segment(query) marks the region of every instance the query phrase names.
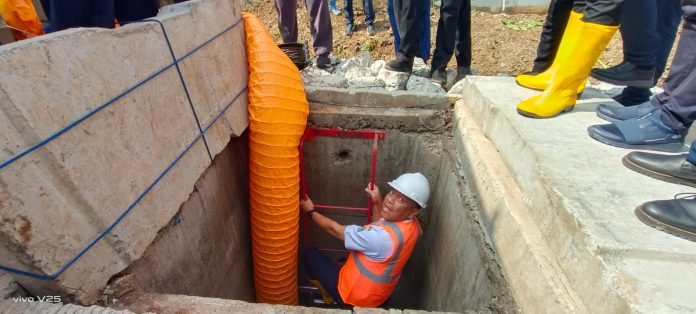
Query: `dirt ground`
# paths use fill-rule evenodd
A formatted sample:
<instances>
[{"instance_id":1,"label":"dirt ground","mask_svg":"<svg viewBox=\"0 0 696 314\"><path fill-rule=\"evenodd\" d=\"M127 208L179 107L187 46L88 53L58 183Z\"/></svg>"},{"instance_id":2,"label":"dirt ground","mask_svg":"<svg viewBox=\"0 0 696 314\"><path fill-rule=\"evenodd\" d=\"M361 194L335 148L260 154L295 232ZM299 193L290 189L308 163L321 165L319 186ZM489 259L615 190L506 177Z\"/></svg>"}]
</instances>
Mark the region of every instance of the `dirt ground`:
<instances>
[{"instance_id":1,"label":"dirt ground","mask_svg":"<svg viewBox=\"0 0 696 314\"><path fill-rule=\"evenodd\" d=\"M541 29L545 16L536 14L493 14L485 12L473 11L472 16L472 67L478 75L510 75L530 70L534 59ZM386 0L373 0L376 17L375 25L378 32L376 36L370 38L366 32L362 10L362 1L354 1L355 30L352 36L344 35L345 19L343 15L331 15L334 45L332 54L342 59L352 57L365 50L370 51L374 60L390 60L394 57L393 37L389 24L386 8ZM277 25L277 17L272 0L249 0L245 10L257 15L266 25L271 34L278 43L282 42ZM611 66L620 63L623 57L622 44L618 31L598 61L597 66ZM311 43L307 11L303 1L298 1L298 13L299 41ZM431 53L434 47L440 8L431 7L431 34L432 42ZM456 68L456 61L452 58L450 68ZM343 6L343 0L336 0L339 8Z\"/></svg>"}]
</instances>

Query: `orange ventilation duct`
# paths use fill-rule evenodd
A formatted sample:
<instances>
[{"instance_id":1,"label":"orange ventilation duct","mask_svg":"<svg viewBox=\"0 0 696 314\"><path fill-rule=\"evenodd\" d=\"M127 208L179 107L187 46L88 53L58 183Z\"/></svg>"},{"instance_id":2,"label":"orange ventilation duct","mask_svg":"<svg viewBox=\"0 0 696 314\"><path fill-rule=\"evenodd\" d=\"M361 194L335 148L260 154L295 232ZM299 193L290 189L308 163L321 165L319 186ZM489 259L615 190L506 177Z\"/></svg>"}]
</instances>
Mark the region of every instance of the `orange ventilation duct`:
<instances>
[{"instance_id":1,"label":"orange ventilation duct","mask_svg":"<svg viewBox=\"0 0 696 314\"><path fill-rule=\"evenodd\" d=\"M247 55L249 66L249 150L252 251L257 302L294 305L298 304L297 262L299 235L299 143L305 129L309 111L303 84L297 68L275 43L261 22L253 14L243 13L245 23Z\"/></svg>"}]
</instances>

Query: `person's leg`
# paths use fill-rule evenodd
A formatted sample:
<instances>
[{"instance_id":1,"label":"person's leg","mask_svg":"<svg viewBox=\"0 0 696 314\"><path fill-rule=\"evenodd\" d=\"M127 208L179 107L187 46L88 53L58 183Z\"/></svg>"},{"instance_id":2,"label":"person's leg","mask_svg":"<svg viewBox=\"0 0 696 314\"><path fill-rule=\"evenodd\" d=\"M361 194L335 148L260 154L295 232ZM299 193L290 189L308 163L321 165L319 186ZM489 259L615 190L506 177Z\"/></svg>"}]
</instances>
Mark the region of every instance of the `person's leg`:
<instances>
[{"instance_id":1,"label":"person's leg","mask_svg":"<svg viewBox=\"0 0 696 314\"><path fill-rule=\"evenodd\" d=\"M119 22L136 21L152 17L157 15L159 8L159 0L115 0L115 17Z\"/></svg>"},{"instance_id":2,"label":"person's leg","mask_svg":"<svg viewBox=\"0 0 696 314\"><path fill-rule=\"evenodd\" d=\"M423 10L422 0L394 0L394 10L397 21L397 27L399 28L400 42L399 53L403 54L409 58L421 56L419 39L420 35L418 24L420 18Z\"/></svg>"},{"instance_id":3,"label":"person's leg","mask_svg":"<svg viewBox=\"0 0 696 314\"><path fill-rule=\"evenodd\" d=\"M427 61L430 57L431 42L430 33L430 1L424 1L423 12L421 15L419 26L420 40L421 56L424 61Z\"/></svg>"},{"instance_id":4,"label":"person's leg","mask_svg":"<svg viewBox=\"0 0 696 314\"><path fill-rule=\"evenodd\" d=\"M582 11L583 15L583 22L597 24L607 26L619 26L621 21L624 0L586 0Z\"/></svg>"},{"instance_id":5,"label":"person's leg","mask_svg":"<svg viewBox=\"0 0 696 314\"><path fill-rule=\"evenodd\" d=\"M463 5L463 2L469 0L441 0L440 16L437 29L435 49L433 54L432 67L432 71L444 69L454 53L455 44L459 27L460 9Z\"/></svg>"},{"instance_id":6,"label":"person's leg","mask_svg":"<svg viewBox=\"0 0 696 314\"><path fill-rule=\"evenodd\" d=\"M662 0L631 0L626 3L626 7L621 19L620 31L623 39L624 61L628 61L643 67L654 67L656 62L656 55L659 39L656 29L657 17L657 1L664 1Z\"/></svg>"},{"instance_id":7,"label":"person's leg","mask_svg":"<svg viewBox=\"0 0 696 314\"><path fill-rule=\"evenodd\" d=\"M681 22L683 12L679 0L650 0L656 2L657 8L656 33L657 39L655 54L655 71L654 82L656 83L664 72L669 54L674 43L678 27ZM624 89L620 95L613 97L613 99L625 106L630 106L639 104L649 100L653 93L647 88L629 86ZM625 43L627 41L626 36L633 36L634 31L627 31L627 35L624 35L624 29L626 24L624 23L621 28ZM628 41L632 41L641 40L638 36ZM624 19L630 14L624 12ZM643 29L642 25L638 24L638 29ZM627 2L627 6L632 5ZM627 9L626 12L632 11Z\"/></svg>"},{"instance_id":8,"label":"person's leg","mask_svg":"<svg viewBox=\"0 0 696 314\"><path fill-rule=\"evenodd\" d=\"M400 45L398 50L396 59L390 61L385 65L386 70L410 73L412 70L415 57L422 57L420 42L420 30L418 21L422 18L423 6L423 0L393 0L393 6L400 37Z\"/></svg>"},{"instance_id":9,"label":"person's leg","mask_svg":"<svg viewBox=\"0 0 696 314\"><path fill-rule=\"evenodd\" d=\"M363 0L363 10L365 17L365 24L366 26L373 25L375 20L375 14L373 6L373 1L371 0Z\"/></svg>"},{"instance_id":10,"label":"person's leg","mask_svg":"<svg viewBox=\"0 0 696 314\"><path fill-rule=\"evenodd\" d=\"M94 27L113 28L115 15L114 8L114 4L113 0L51 0L50 8L51 24L52 31L58 31L74 27Z\"/></svg>"},{"instance_id":11,"label":"person's leg","mask_svg":"<svg viewBox=\"0 0 696 314\"><path fill-rule=\"evenodd\" d=\"M310 18L310 27L312 38L312 43L315 55L320 56L327 56L331 53L333 44L332 31L328 1L329 0L306 0L305 2L308 10L308 14Z\"/></svg>"},{"instance_id":12,"label":"person's leg","mask_svg":"<svg viewBox=\"0 0 696 314\"><path fill-rule=\"evenodd\" d=\"M539 43L537 50L537 54L533 64L532 73L541 73L550 67L554 59L559 46L568 21L569 16L572 9L574 0L551 0L547 15L543 25Z\"/></svg>"},{"instance_id":13,"label":"person's leg","mask_svg":"<svg viewBox=\"0 0 696 314\"><path fill-rule=\"evenodd\" d=\"M354 23L353 1L354 0L344 0L344 7L345 21L347 26L350 25L352 26ZM346 32L349 36L348 32L348 28L346 28Z\"/></svg>"},{"instance_id":14,"label":"person's leg","mask_svg":"<svg viewBox=\"0 0 696 314\"><path fill-rule=\"evenodd\" d=\"M681 7L680 0L656 0L657 4L657 18L656 29L659 40L655 58L656 62L656 73L655 82L661 77L665 70L668 58L673 46L676 36L677 31L682 19L683 11Z\"/></svg>"},{"instance_id":15,"label":"person's leg","mask_svg":"<svg viewBox=\"0 0 696 314\"><path fill-rule=\"evenodd\" d=\"M296 42L298 37L297 27L296 8L296 0L275 0L274 2L276 11L278 18L278 25L279 31L284 43Z\"/></svg>"},{"instance_id":16,"label":"person's leg","mask_svg":"<svg viewBox=\"0 0 696 314\"><path fill-rule=\"evenodd\" d=\"M567 39L565 34L557 55L554 65L558 64L557 68L551 79L550 84L543 93L523 101L518 105L517 110L521 115L536 118L548 118L572 110L576 102L576 95L578 90L586 80L592 67L618 28L622 0L588 0L582 11L585 14L579 22L577 33Z\"/></svg>"},{"instance_id":17,"label":"person's leg","mask_svg":"<svg viewBox=\"0 0 696 314\"><path fill-rule=\"evenodd\" d=\"M311 279L315 279L319 281L323 287L339 305L344 305L337 288L338 282L339 268L325 255L316 247L310 247L304 251L303 258L308 275Z\"/></svg>"},{"instance_id":18,"label":"person's leg","mask_svg":"<svg viewBox=\"0 0 696 314\"><path fill-rule=\"evenodd\" d=\"M471 0L461 0L461 5L459 9L459 16L457 28L457 32L455 51L456 58L458 67L465 67L469 68L471 64Z\"/></svg>"},{"instance_id":19,"label":"person's leg","mask_svg":"<svg viewBox=\"0 0 696 314\"><path fill-rule=\"evenodd\" d=\"M387 10L389 18L390 26L392 30L394 38L394 46L395 54L398 54L398 52L400 44L400 37L396 19L394 11L393 0L387 0Z\"/></svg>"},{"instance_id":20,"label":"person's leg","mask_svg":"<svg viewBox=\"0 0 696 314\"><path fill-rule=\"evenodd\" d=\"M696 85L696 54L692 53L696 50L696 5L691 6L685 5L684 24L679 43L668 78L664 85L665 92L654 100L663 103L662 110L662 121L668 126L678 133L685 133L696 118Z\"/></svg>"}]
</instances>

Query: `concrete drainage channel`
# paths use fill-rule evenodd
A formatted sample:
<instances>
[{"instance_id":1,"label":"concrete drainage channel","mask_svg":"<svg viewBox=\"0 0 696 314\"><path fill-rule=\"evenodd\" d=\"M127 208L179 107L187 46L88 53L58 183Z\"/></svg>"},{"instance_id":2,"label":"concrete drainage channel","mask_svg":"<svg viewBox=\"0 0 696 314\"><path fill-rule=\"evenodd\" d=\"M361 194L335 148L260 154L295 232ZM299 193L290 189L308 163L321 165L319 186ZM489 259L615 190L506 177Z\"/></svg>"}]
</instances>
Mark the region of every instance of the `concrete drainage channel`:
<instances>
[{"instance_id":1,"label":"concrete drainage channel","mask_svg":"<svg viewBox=\"0 0 696 314\"><path fill-rule=\"evenodd\" d=\"M375 91L358 92L350 91L337 98L350 105L311 102L310 127L355 130L369 129L386 132L385 138L380 140L375 181L384 193L388 190L387 181L406 171L420 171L429 178L433 191L429 207L421 217L425 231L388 304L389 308L448 312L513 313L519 310L482 228L478 222L474 192L462 174L466 173L456 150L452 132L452 101L443 96L405 92L390 93ZM317 302L320 298L308 285L299 264L301 306L312 306L313 309L254 303L254 292L250 244L248 182L248 139L246 133L232 139L195 184L189 198L138 260L110 279L98 304L119 310L138 312L260 312L274 309L283 312L311 312L338 311ZM363 189L370 177L372 140L332 137L319 137L304 145L305 173L308 191L316 203L362 207L367 203ZM313 245L340 250L340 243L303 225L302 246ZM326 212L342 223L364 223L365 216L335 210ZM314 100L340 95L340 90L311 90L307 98ZM360 99L383 100L383 104L375 103L362 105ZM354 309L355 312L374 312L380 309ZM58 305L42 303L47 310ZM12 310L16 303L5 309Z\"/></svg>"},{"instance_id":2,"label":"concrete drainage channel","mask_svg":"<svg viewBox=\"0 0 696 314\"><path fill-rule=\"evenodd\" d=\"M372 129L386 132L386 137L379 141L375 181L384 193L388 190L387 181L406 171L420 171L430 179L433 192L428 210L422 216L425 231L389 303L389 308L459 312L504 313L517 312L518 308L476 218L476 206L472 201L474 195L462 175L461 165L453 148L451 105L446 97L406 93L390 97L401 107L371 105L362 107L311 103L310 127L321 128L328 127L351 130ZM157 238L140 259L112 280L106 291L108 306L116 302L118 308L139 311L155 311L167 303L166 310L193 309L195 302L162 302L172 294L253 301L248 213L246 156L247 142L245 135L233 140L198 181L193 193L169 226L160 232ZM370 177L372 141L358 138L319 137L304 144L305 176L308 190L315 203L354 207L366 207L367 202L363 189ZM302 247L313 245L330 249L340 249L342 244L314 228L307 226L302 222ZM304 278L301 264L299 268L301 306L326 307ZM329 215L343 223L363 224L365 220L364 214L337 210L324 210ZM210 211L218 203L229 204L228 210ZM310 99L322 98L326 91L318 90L309 95ZM350 103L354 98L366 96L346 93L343 100ZM386 96L380 92L365 92L377 98ZM337 261L346 254L337 253L332 255ZM246 309L251 310L254 304L246 304ZM213 213L203 216L201 212Z\"/></svg>"}]
</instances>

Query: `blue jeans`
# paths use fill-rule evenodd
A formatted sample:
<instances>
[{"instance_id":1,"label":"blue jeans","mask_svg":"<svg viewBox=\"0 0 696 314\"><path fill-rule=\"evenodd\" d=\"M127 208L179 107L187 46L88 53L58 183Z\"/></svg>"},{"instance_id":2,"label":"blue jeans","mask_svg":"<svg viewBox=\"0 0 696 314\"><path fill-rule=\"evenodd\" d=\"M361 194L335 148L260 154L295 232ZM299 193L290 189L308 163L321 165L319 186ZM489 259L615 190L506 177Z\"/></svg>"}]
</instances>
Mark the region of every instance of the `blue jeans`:
<instances>
[{"instance_id":1,"label":"blue jeans","mask_svg":"<svg viewBox=\"0 0 696 314\"><path fill-rule=\"evenodd\" d=\"M324 288L332 297L337 304L341 306L345 305L338 291L337 287L338 283L339 269L337 265L332 262L329 258L316 247L308 247L303 254L303 258L308 276L312 279L318 280Z\"/></svg>"},{"instance_id":2,"label":"blue jeans","mask_svg":"<svg viewBox=\"0 0 696 314\"><path fill-rule=\"evenodd\" d=\"M430 50L431 46L430 35L430 1L424 1L425 5L425 10L419 22L420 40L420 46L422 59L426 61L430 58ZM387 9L389 17L389 21L394 35L394 40L395 54L397 54L400 46L400 38L393 7L393 0L387 0Z\"/></svg>"},{"instance_id":3,"label":"blue jeans","mask_svg":"<svg viewBox=\"0 0 696 314\"><path fill-rule=\"evenodd\" d=\"M672 48L683 13L679 0L634 0L626 2L622 19L622 24L620 28L624 44L624 60L642 66L656 66L655 81L662 76L666 66L668 56ZM640 102L647 101L652 94L647 88L627 87L623 92L624 97Z\"/></svg>"},{"instance_id":4,"label":"blue jeans","mask_svg":"<svg viewBox=\"0 0 696 314\"><path fill-rule=\"evenodd\" d=\"M365 17L365 25L373 25L375 20L375 15L372 0L363 0L363 10ZM354 21L353 6L353 0L345 0L345 9L346 25L352 25Z\"/></svg>"}]
</instances>

